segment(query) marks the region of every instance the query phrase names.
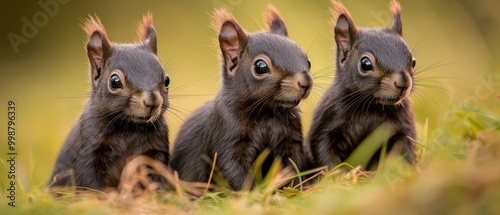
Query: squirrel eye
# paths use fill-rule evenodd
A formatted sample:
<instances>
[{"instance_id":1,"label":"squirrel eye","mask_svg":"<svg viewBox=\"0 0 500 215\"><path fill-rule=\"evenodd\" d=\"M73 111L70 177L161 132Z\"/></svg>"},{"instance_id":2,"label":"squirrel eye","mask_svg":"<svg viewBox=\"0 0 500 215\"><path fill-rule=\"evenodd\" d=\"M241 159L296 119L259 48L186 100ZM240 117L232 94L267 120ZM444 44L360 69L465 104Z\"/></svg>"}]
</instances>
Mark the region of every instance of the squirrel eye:
<instances>
[{"instance_id":1,"label":"squirrel eye","mask_svg":"<svg viewBox=\"0 0 500 215\"><path fill-rule=\"evenodd\" d=\"M311 67L311 63L308 59L308 66L310 70Z\"/></svg>"},{"instance_id":2,"label":"squirrel eye","mask_svg":"<svg viewBox=\"0 0 500 215\"><path fill-rule=\"evenodd\" d=\"M412 68L415 68L416 64L416 60L414 56L412 59Z\"/></svg>"},{"instance_id":3,"label":"squirrel eye","mask_svg":"<svg viewBox=\"0 0 500 215\"><path fill-rule=\"evenodd\" d=\"M262 75L268 73L270 73L270 71L268 66L264 60L257 60L254 64L254 72L258 75Z\"/></svg>"},{"instance_id":4,"label":"squirrel eye","mask_svg":"<svg viewBox=\"0 0 500 215\"><path fill-rule=\"evenodd\" d=\"M360 64L360 67L362 71L362 72L366 72L371 71L373 70L373 66L372 63L368 57L365 57L361 58Z\"/></svg>"},{"instance_id":5,"label":"squirrel eye","mask_svg":"<svg viewBox=\"0 0 500 215\"><path fill-rule=\"evenodd\" d=\"M168 88L170 83L170 79L168 75L167 77L166 75L164 85L167 89Z\"/></svg>"},{"instance_id":6,"label":"squirrel eye","mask_svg":"<svg viewBox=\"0 0 500 215\"><path fill-rule=\"evenodd\" d=\"M113 89L118 89L123 87L120 77L116 74L112 74L114 75L111 75L110 80L110 87Z\"/></svg>"}]
</instances>

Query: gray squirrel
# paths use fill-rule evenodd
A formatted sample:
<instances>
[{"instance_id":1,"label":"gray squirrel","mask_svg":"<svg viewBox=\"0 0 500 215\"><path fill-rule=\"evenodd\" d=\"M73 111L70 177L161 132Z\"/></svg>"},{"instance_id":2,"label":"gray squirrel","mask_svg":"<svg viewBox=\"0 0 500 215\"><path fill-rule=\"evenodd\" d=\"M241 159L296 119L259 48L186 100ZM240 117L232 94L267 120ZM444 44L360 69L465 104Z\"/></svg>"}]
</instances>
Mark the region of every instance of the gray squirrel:
<instances>
[{"instance_id":1,"label":"gray squirrel","mask_svg":"<svg viewBox=\"0 0 500 215\"><path fill-rule=\"evenodd\" d=\"M86 188L99 189L118 186L122 170L128 159L137 155L145 155L167 164L169 159L169 150L168 129L164 114L168 106L168 95L170 80L157 55L157 39L156 32L152 24L152 17L150 13L143 18L138 30L141 43L137 44L120 44L110 42L99 18L89 17L85 22L83 28L88 36L88 42L86 48L90 65L90 80L92 87L90 97L80 117L72 129L60 151L51 177L48 186L68 186L73 185Z\"/></svg>"},{"instance_id":2,"label":"gray squirrel","mask_svg":"<svg viewBox=\"0 0 500 215\"><path fill-rule=\"evenodd\" d=\"M327 166L332 167L344 161L369 134L386 121L395 128L395 133L388 141L387 149L394 153L403 155L410 164L415 162L415 149L416 129L413 115L412 104L409 97L414 88L414 69L416 62L412 52L402 37L402 24L400 3L392 1L391 8L393 16L393 23L391 28L361 28L356 25L349 12L340 2L332 1L336 11L335 39L337 47L336 52L336 72L334 82L328 89L315 110L313 120L306 144L313 163L315 167ZM380 154L380 150L372 158L367 168L372 169L376 166Z\"/></svg>"},{"instance_id":3,"label":"gray squirrel","mask_svg":"<svg viewBox=\"0 0 500 215\"><path fill-rule=\"evenodd\" d=\"M246 33L231 14L223 10L217 10L214 14L215 27L219 34L218 39L221 55L222 88L214 99L205 104L191 115L182 126L175 141L170 166L179 173L179 178L187 181L208 182L216 152L217 154L215 166L216 173L220 173L233 189L240 190L248 187L245 181L251 178L251 168L257 157L267 148L270 152L267 162L262 165L264 175L274 159L280 159L283 166L291 166L290 158L301 170L305 170L307 161L303 147L303 139L300 113L297 105L309 95L313 82L310 72L310 63L306 54L296 43L289 39L287 29L280 13L271 6L268 10L267 23L268 28L267 32ZM250 187L256 185L251 181Z\"/></svg>"}]
</instances>

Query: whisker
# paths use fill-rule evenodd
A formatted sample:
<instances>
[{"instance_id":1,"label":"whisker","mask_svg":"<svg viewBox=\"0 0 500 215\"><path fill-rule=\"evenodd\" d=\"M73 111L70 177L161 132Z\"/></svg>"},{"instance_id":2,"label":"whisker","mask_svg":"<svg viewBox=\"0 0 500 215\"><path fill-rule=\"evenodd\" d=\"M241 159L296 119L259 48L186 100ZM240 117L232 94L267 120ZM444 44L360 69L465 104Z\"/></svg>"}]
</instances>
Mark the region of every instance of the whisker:
<instances>
[{"instance_id":1,"label":"whisker","mask_svg":"<svg viewBox=\"0 0 500 215\"><path fill-rule=\"evenodd\" d=\"M176 99L190 97L212 97L216 95L214 94L176 94L172 95L169 95L169 99Z\"/></svg>"},{"instance_id":2,"label":"whisker","mask_svg":"<svg viewBox=\"0 0 500 215\"><path fill-rule=\"evenodd\" d=\"M77 105L79 106L72 107L68 109L63 110L56 113L53 114L56 115L57 115L69 112L73 110L78 109L85 107L85 105Z\"/></svg>"},{"instance_id":3,"label":"whisker","mask_svg":"<svg viewBox=\"0 0 500 215\"><path fill-rule=\"evenodd\" d=\"M121 114L120 112L119 114L118 114L111 119L108 123L106 127L106 129L109 129L111 125L113 125L118 118L120 118Z\"/></svg>"},{"instance_id":4,"label":"whisker","mask_svg":"<svg viewBox=\"0 0 500 215\"><path fill-rule=\"evenodd\" d=\"M417 93L421 95L427 95L424 98L431 100L438 108L441 113L443 111L439 103L440 102L436 102L438 101L434 99L434 98L424 91L414 91Z\"/></svg>"},{"instance_id":5,"label":"whisker","mask_svg":"<svg viewBox=\"0 0 500 215\"><path fill-rule=\"evenodd\" d=\"M168 66L173 58L174 60L174 56L175 58L179 52L179 50L177 51L176 52L172 54L173 55L169 57L164 65L165 69L167 66L167 64Z\"/></svg>"},{"instance_id":6,"label":"whisker","mask_svg":"<svg viewBox=\"0 0 500 215\"><path fill-rule=\"evenodd\" d=\"M422 37L422 38L418 40L414 47L412 48L412 52L414 53L418 52L418 51L421 47L418 46L422 44L421 42L424 40L425 37Z\"/></svg>"},{"instance_id":7,"label":"whisker","mask_svg":"<svg viewBox=\"0 0 500 215\"><path fill-rule=\"evenodd\" d=\"M437 86L447 89L443 87L445 86L440 86L438 85L443 85L452 87L462 90L466 92L470 92L470 90L466 89L463 85L459 85L455 83L448 82L436 80L425 80L423 81L419 80L415 82L415 86L419 86L428 87L434 86L437 87ZM467 82L471 84L473 83L471 82Z\"/></svg>"},{"instance_id":8,"label":"whisker","mask_svg":"<svg viewBox=\"0 0 500 215\"><path fill-rule=\"evenodd\" d=\"M158 130L158 129L155 124L155 122L156 122L160 119L156 119L155 121L150 122L150 123L154 128L154 130Z\"/></svg>"},{"instance_id":9,"label":"whisker","mask_svg":"<svg viewBox=\"0 0 500 215\"><path fill-rule=\"evenodd\" d=\"M416 99L427 111L429 113L435 118L438 119L439 117L437 113L431 110L433 109L429 108L432 106L426 97L424 96L419 92L414 92L414 95L413 93L412 98ZM438 110L441 110L441 108L439 105L437 106Z\"/></svg>"},{"instance_id":10,"label":"whisker","mask_svg":"<svg viewBox=\"0 0 500 215\"><path fill-rule=\"evenodd\" d=\"M316 100L320 100L321 99L321 95L313 90L310 92L310 96L311 96ZM310 99L309 99L305 101L310 101Z\"/></svg>"},{"instance_id":11,"label":"whisker","mask_svg":"<svg viewBox=\"0 0 500 215\"><path fill-rule=\"evenodd\" d=\"M212 75L207 76L203 78L197 80L180 86L174 88L170 90L170 92L174 92L179 91L183 89L185 89L189 87L191 87L195 85L200 82L210 78L214 75L216 74L212 74Z\"/></svg>"},{"instance_id":12,"label":"whisker","mask_svg":"<svg viewBox=\"0 0 500 215\"><path fill-rule=\"evenodd\" d=\"M319 35L319 33L317 34L316 35L312 42L309 46L306 52L306 54L308 54L310 50L315 43Z\"/></svg>"},{"instance_id":13,"label":"whisker","mask_svg":"<svg viewBox=\"0 0 500 215\"><path fill-rule=\"evenodd\" d=\"M449 92L447 88L441 86L425 84L418 84L420 85L416 85L416 90L418 86L419 87L424 87L422 88L418 88L418 89L422 90L426 90L427 89L436 91L443 94L443 95L447 96L450 94L448 94Z\"/></svg>"},{"instance_id":14,"label":"whisker","mask_svg":"<svg viewBox=\"0 0 500 215\"><path fill-rule=\"evenodd\" d=\"M438 68L455 64L460 63L458 62L443 63L443 62L447 60L448 59L445 59L433 64L430 64L432 65L426 67L422 69L416 69L415 76L420 75L426 74L434 69ZM441 64L442 62L443 64Z\"/></svg>"},{"instance_id":15,"label":"whisker","mask_svg":"<svg viewBox=\"0 0 500 215\"><path fill-rule=\"evenodd\" d=\"M278 91L276 91L272 93L271 92L270 96L266 96L264 100L262 100L261 104L264 104L269 101L272 97L278 93ZM260 105L259 111L258 114L260 114L261 113L264 106L265 105ZM274 108L272 109L276 109L277 105L278 104L274 104Z\"/></svg>"},{"instance_id":16,"label":"whisker","mask_svg":"<svg viewBox=\"0 0 500 215\"><path fill-rule=\"evenodd\" d=\"M167 116L172 116L173 119L176 120L176 121L178 125L182 125L182 121L186 118L189 117L181 111L177 110L176 108L170 107L167 111ZM184 115L182 116L178 115L180 114Z\"/></svg>"},{"instance_id":17,"label":"whisker","mask_svg":"<svg viewBox=\"0 0 500 215\"><path fill-rule=\"evenodd\" d=\"M169 113L173 111L174 111L180 114L184 117L186 117L184 118L189 117L187 116L189 115L182 111L191 112L193 112L185 108L179 107L172 107L172 106L168 108L167 113Z\"/></svg>"},{"instance_id":18,"label":"whisker","mask_svg":"<svg viewBox=\"0 0 500 215\"><path fill-rule=\"evenodd\" d=\"M371 95L370 93L363 93L358 96L356 100L356 101L352 103L353 105L349 105L346 109L349 109L355 104L354 109L352 112L352 114L351 118L354 118L354 116L357 112L356 111L360 104L364 104L361 106L363 107L367 100ZM369 109L370 108L367 108L367 112Z\"/></svg>"},{"instance_id":19,"label":"whisker","mask_svg":"<svg viewBox=\"0 0 500 215\"><path fill-rule=\"evenodd\" d=\"M82 94L82 95L66 96L60 96L50 97L48 98L57 99L76 99L89 98L90 96L90 94Z\"/></svg>"},{"instance_id":20,"label":"whisker","mask_svg":"<svg viewBox=\"0 0 500 215\"><path fill-rule=\"evenodd\" d=\"M272 92L267 95L260 98L255 102L245 109L244 113L251 113L260 105L261 105L260 109L259 110L259 114L262 109L262 106L264 106L260 104L262 104L268 101L270 98L278 93L278 91L273 91L275 92Z\"/></svg>"}]
</instances>

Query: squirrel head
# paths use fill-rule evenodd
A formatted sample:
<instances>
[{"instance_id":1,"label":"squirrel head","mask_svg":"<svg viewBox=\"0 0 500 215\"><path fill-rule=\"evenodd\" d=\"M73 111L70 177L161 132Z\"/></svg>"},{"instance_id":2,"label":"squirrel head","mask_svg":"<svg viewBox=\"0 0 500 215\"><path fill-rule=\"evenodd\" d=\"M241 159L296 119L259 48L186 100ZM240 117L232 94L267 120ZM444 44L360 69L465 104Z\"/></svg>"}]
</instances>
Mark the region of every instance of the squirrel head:
<instances>
[{"instance_id":1,"label":"squirrel head","mask_svg":"<svg viewBox=\"0 0 500 215\"><path fill-rule=\"evenodd\" d=\"M118 121L129 121L137 123L149 123L154 122L160 118L168 106L168 102L167 97L170 80L157 55L157 42L156 31L152 24L152 15L149 13L143 17L138 29L140 43L136 44L119 44L110 42L100 19L89 16L85 21L83 27L88 36L88 41L86 47L87 52L90 63L90 76L92 87L92 95L90 100L98 110L99 113L108 116L117 117Z\"/></svg>"},{"instance_id":2,"label":"squirrel head","mask_svg":"<svg viewBox=\"0 0 500 215\"><path fill-rule=\"evenodd\" d=\"M255 33L246 33L232 15L223 9L216 10L213 16L214 20L214 27L218 32L218 42L221 52L223 86L221 91L227 95L231 95L231 99L243 105L254 105L258 103L263 107L276 108L274 107L292 108L297 106L301 100L307 98L310 92L313 82L310 72L310 63L306 54L297 44L288 38L288 33L284 22L280 14L273 6L269 5L267 16L267 31Z\"/></svg>"},{"instance_id":3,"label":"squirrel head","mask_svg":"<svg viewBox=\"0 0 500 215\"><path fill-rule=\"evenodd\" d=\"M337 71L336 78L338 83L343 83L343 87L347 88L348 93L355 93L362 98L370 100L382 105L397 105L408 98L414 86L413 81L414 69L416 62L412 52L402 37L402 28L401 9L399 3L393 0L391 6L393 17L393 23L391 28L361 28L357 27L348 11L340 2L333 0L332 2L335 8L336 20L334 31L337 48L337 56L336 61Z\"/></svg>"}]
</instances>

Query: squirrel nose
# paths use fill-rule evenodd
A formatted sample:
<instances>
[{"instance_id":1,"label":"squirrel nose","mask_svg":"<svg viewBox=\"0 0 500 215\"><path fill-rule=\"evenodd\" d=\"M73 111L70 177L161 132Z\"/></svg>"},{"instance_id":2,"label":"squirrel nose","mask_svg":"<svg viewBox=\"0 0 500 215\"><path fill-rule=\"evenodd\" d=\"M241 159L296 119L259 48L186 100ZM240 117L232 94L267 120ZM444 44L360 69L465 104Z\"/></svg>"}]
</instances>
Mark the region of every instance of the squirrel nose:
<instances>
[{"instance_id":1,"label":"squirrel nose","mask_svg":"<svg viewBox=\"0 0 500 215\"><path fill-rule=\"evenodd\" d=\"M312 84L312 80L310 76L307 72L308 71L303 71L302 73L302 77L298 79L297 83L299 87L306 91L310 88L311 88Z\"/></svg>"},{"instance_id":2,"label":"squirrel nose","mask_svg":"<svg viewBox=\"0 0 500 215\"><path fill-rule=\"evenodd\" d=\"M396 88L403 89L407 87L407 84L405 79L405 75L404 71L401 71L401 72L394 74L394 85Z\"/></svg>"},{"instance_id":3,"label":"squirrel nose","mask_svg":"<svg viewBox=\"0 0 500 215\"><path fill-rule=\"evenodd\" d=\"M155 109L158 105L156 103L144 100L143 102L146 107L151 109Z\"/></svg>"},{"instance_id":4,"label":"squirrel nose","mask_svg":"<svg viewBox=\"0 0 500 215\"><path fill-rule=\"evenodd\" d=\"M299 81L298 84L298 86L306 91L310 88L310 84L307 84L309 83Z\"/></svg>"},{"instance_id":5,"label":"squirrel nose","mask_svg":"<svg viewBox=\"0 0 500 215\"><path fill-rule=\"evenodd\" d=\"M144 92L144 93L149 95L145 95L143 101L144 106L148 108L152 111L159 107L162 103L163 98L159 95L159 92L155 92L151 91L152 92Z\"/></svg>"},{"instance_id":6,"label":"squirrel nose","mask_svg":"<svg viewBox=\"0 0 500 215\"><path fill-rule=\"evenodd\" d=\"M399 81L395 81L394 84L395 87L402 90L406 88L406 84L402 83L400 82L402 81L397 82Z\"/></svg>"},{"instance_id":7,"label":"squirrel nose","mask_svg":"<svg viewBox=\"0 0 500 215\"><path fill-rule=\"evenodd\" d=\"M404 72L401 72L399 76L398 77L394 79L394 84L395 88L399 89L401 91L399 92L404 92L406 88L408 88L409 83L406 81Z\"/></svg>"}]
</instances>

